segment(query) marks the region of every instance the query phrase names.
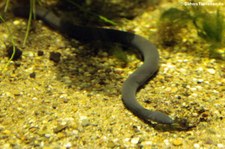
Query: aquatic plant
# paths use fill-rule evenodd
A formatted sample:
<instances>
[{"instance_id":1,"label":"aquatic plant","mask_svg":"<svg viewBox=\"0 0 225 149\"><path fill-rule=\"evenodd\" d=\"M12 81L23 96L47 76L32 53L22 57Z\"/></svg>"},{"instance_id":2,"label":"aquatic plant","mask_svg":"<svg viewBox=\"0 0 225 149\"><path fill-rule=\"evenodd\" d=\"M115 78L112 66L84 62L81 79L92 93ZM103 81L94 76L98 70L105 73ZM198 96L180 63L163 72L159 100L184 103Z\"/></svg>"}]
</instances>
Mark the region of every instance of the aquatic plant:
<instances>
[{"instance_id":1,"label":"aquatic plant","mask_svg":"<svg viewBox=\"0 0 225 149\"><path fill-rule=\"evenodd\" d=\"M30 28L33 15L34 13L35 15L35 8L36 0L30 0L30 9L28 23L27 24L27 28L25 36L23 43L23 46L25 46L27 39L29 35ZM35 19L35 16L34 17Z\"/></svg>"},{"instance_id":2,"label":"aquatic plant","mask_svg":"<svg viewBox=\"0 0 225 149\"><path fill-rule=\"evenodd\" d=\"M172 23L176 23L183 24L190 20L191 19L191 15L186 11L184 10L180 10L176 8L171 8L163 12L160 19L164 21L171 21Z\"/></svg>"},{"instance_id":3,"label":"aquatic plant","mask_svg":"<svg viewBox=\"0 0 225 149\"><path fill-rule=\"evenodd\" d=\"M173 46L181 42L182 36L181 38L179 33L180 33L182 28L186 27L186 23L190 20L190 14L183 10L180 10L176 8L170 8L162 13L158 27L158 32L161 43L162 44L165 46Z\"/></svg>"},{"instance_id":4,"label":"aquatic plant","mask_svg":"<svg viewBox=\"0 0 225 149\"><path fill-rule=\"evenodd\" d=\"M182 9L175 8L171 8L163 12L160 19L160 24L163 24L164 29L165 28L169 26L164 26L167 25L176 26L175 30L174 31L174 27L169 27L173 29L170 33L168 36L169 39L173 39L174 37L171 38L171 35L175 35L179 32L179 29L186 25L188 23L192 23L196 29L199 37L200 37L209 43L210 43L210 56L218 58L217 49L223 47L224 47L224 39L225 41L224 32L224 17L220 12L218 8L216 12L217 13L210 13L206 10L202 8L197 9L193 7L189 7L189 8L186 7ZM167 33L162 33L160 34L164 35L163 38L165 38ZM172 34L171 33L172 31L174 33Z\"/></svg>"},{"instance_id":5,"label":"aquatic plant","mask_svg":"<svg viewBox=\"0 0 225 149\"><path fill-rule=\"evenodd\" d=\"M223 37L224 23L223 24L224 19L222 15L218 9L216 13L217 14L211 14L204 12L200 12L195 16L193 18L193 22L198 31L198 35L204 39L207 40L215 42L221 42Z\"/></svg>"},{"instance_id":6,"label":"aquatic plant","mask_svg":"<svg viewBox=\"0 0 225 149\"><path fill-rule=\"evenodd\" d=\"M6 64L5 64L3 68L0 69L1 72L4 72L6 68L7 68L10 62L11 61L13 60L16 53L16 47L12 32L11 32L10 28L7 24L3 24L5 25L8 32L10 41L12 46L12 54L11 52L10 57ZM31 26L32 14L35 10L35 8L34 10L35 6L36 0L30 0L30 9L31 7L30 11L28 23L27 28L26 34L23 42L23 46L25 46L29 33L30 27ZM5 0L4 4L5 3L4 13L5 12L7 12L10 2L9 0ZM1 16L0 15L0 20L3 22L5 22L4 18Z\"/></svg>"},{"instance_id":7,"label":"aquatic plant","mask_svg":"<svg viewBox=\"0 0 225 149\"><path fill-rule=\"evenodd\" d=\"M7 62L4 66L4 67L0 69L1 73L2 71L3 73L9 64L12 59L13 61L14 56L16 52L16 48L15 43L12 32L11 31L8 25L7 24L3 24L5 25L8 32L10 41L12 46L12 52L11 56ZM4 18L1 16L0 15L0 20L3 22L5 22Z\"/></svg>"},{"instance_id":8,"label":"aquatic plant","mask_svg":"<svg viewBox=\"0 0 225 149\"><path fill-rule=\"evenodd\" d=\"M210 43L210 57L224 59L225 57L224 58L225 51L223 50L221 51L220 49L225 46L224 43L225 38L224 33L224 18L222 14L221 14L219 10L217 10L216 13L212 14L210 14L204 11L204 12L197 13L199 14L193 19L193 24L194 24L197 30L199 36L205 40Z\"/></svg>"},{"instance_id":9,"label":"aquatic plant","mask_svg":"<svg viewBox=\"0 0 225 149\"><path fill-rule=\"evenodd\" d=\"M8 8L10 0L5 0L5 3L4 1L5 5L4 12L6 12Z\"/></svg>"}]
</instances>

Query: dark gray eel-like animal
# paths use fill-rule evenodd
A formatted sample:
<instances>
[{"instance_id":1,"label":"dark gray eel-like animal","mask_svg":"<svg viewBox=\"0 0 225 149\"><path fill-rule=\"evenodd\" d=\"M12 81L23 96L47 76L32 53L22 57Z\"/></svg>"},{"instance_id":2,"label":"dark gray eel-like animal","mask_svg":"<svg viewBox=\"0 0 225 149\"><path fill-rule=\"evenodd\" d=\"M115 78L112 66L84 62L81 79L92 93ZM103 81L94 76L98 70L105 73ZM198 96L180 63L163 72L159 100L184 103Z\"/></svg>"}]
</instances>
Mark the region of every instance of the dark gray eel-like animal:
<instances>
[{"instance_id":1,"label":"dark gray eel-like animal","mask_svg":"<svg viewBox=\"0 0 225 149\"><path fill-rule=\"evenodd\" d=\"M45 8L37 7L35 13L37 17L53 28L58 30L62 33L72 38L74 38L80 41L86 42L98 40L108 42L115 42L120 43L124 45L130 46L139 50L144 57L144 61L143 65L138 68L134 73L132 73L124 83L122 89L122 98L123 102L127 108L137 116L147 122L154 121L159 123L168 124L172 124L173 120L170 117L163 113L158 111L151 111L141 106L137 101L135 97L138 88L142 85L157 72L158 68L159 59L159 55L156 47L144 38L138 35L132 33L110 29L96 28L80 26L76 25L67 19L59 17L53 12ZM28 16L29 12L29 8L18 8L20 7L12 9L16 16L24 17Z\"/></svg>"}]
</instances>

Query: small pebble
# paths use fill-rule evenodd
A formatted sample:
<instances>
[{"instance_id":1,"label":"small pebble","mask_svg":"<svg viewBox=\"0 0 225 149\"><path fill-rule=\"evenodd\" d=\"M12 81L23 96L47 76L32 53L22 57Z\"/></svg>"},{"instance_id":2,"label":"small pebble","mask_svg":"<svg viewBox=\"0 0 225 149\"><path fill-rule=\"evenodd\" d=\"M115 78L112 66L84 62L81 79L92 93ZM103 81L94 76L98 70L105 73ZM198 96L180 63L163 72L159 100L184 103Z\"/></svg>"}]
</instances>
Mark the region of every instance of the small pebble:
<instances>
[{"instance_id":1,"label":"small pebble","mask_svg":"<svg viewBox=\"0 0 225 149\"><path fill-rule=\"evenodd\" d=\"M197 82L199 84L203 82L205 80L202 79L198 79Z\"/></svg>"},{"instance_id":2,"label":"small pebble","mask_svg":"<svg viewBox=\"0 0 225 149\"><path fill-rule=\"evenodd\" d=\"M36 74L37 73L34 72L30 73L30 78L36 78Z\"/></svg>"},{"instance_id":3,"label":"small pebble","mask_svg":"<svg viewBox=\"0 0 225 149\"><path fill-rule=\"evenodd\" d=\"M49 59L54 62L57 63L60 61L61 54L58 52L51 52L50 55Z\"/></svg>"},{"instance_id":4,"label":"small pebble","mask_svg":"<svg viewBox=\"0 0 225 149\"><path fill-rule=\"evenodd\" d=\"M138 144L140 139L139 137L134 137L136 138L132 138L131 141L132 144Z\"/></svg>"},{"instance_id":5,"label":"small pebble","mask_svg":"<svg viewBox=\"0 0 225 149\"><path fill-rule=\"evenodd\" d=\"M215 69L208 69L207 71L211 74L215 74Z\"/></svg>"},{"instance_id":6,"label":"small pebble","mask_svg":"<svg viewBox=\"0 0 225 149\"><path fill-rule=\"evenodd\" d=\"M11 58L12 56L12 60L16 60L20 59L22 55L22 51L16 47L15 46L15 51L14 52L14 47L12 46L10 46L7 50L7 54L8 58Z\"/></svg>"},{"instance_id":7,"label":"small pebble","mask_svg":"<svg viewBox=\"0 0 225 149\"><path fill-rule=\"evenodd\" d=\"M178 146L182 145L183 144L183 140L181 138L177 138L173 140L172 143L173 145Z\"/></svg>"},{"instance_id":8,"label":"small pebble","mask_svg":"<svg viewBox=\"0 0 225 149\"><path fill-rule=\"evenodd\" d=\"M198 149L199 147L200 149L200 145L196 143L194 144L194 148Z\"/></svg>"},{"instance_id":9,"label":"small pebble","mask_svg":"<svg viewBox=\"0 0 225 149\"><path fill-rule=\"evenodd\" d=\"M217 147L220 149L224 149L225 147L224 145L219 143L218 145L217 143Z\"/></svg>"},{"instance_id":10,"label":"small pebble","mask_svg":"<svg viewBox=\"0 0 225 149\"><path fill-rule=\"evenodd\" d=\"M45 134L46 139L47 138L50 138L51 136L51 134Z\"/></svg>"},{"instance_id":11,"label":"small pebble","mask_svg":"<svg viewBox=\"0 0 225 149\"><path fill-rule=\"evenodd\" d=\"M170 144L169 140L167 139L165 140L164 141L165 145L169 146Z\"/></svg>"},{"instance_id":12,"label":"small pebble","mask_svg":"<svg viewBox=\"0 0 225 149\"><path fill-rule=\"evenodd\" d=\"M80 119L81 124L83 127L87 127L86 126L90 125L90 123L89 119L85 116L81 116Z\"/></svg>"},{"instance_id":13,"label":"small pebble","mask_svg":"<svg viewBox=\"0 0 225 149\"><path fill-rule=\"evenodd\" d=\"M72 143L68 142L70 143L66 143L65 146L65 148L68 149L72 147Z\"/></svg>"},{"instance_id":14,"label":"small pebble","mask_svg":"<svg viewBox=\"0 0 225 149\"><path fill-rule=\"evenodd\" d=\"M44 54L44 52L40 50L37 52L38 57L39 56L43 56Z\"/></svg>"},{"instance_id":15,"label":"small pebble","mask_svg":"<svg viewBox=\"0 0 225 149\"><path fill-rule=\"evenodd\" d=\"M59 125L53 129L54 133L58 133L62 131L67 128L67 124L63 125Z\"/></svg>"},{"instance_id":16,"label":"small pebble","mask_svg":"<svg viewBox=\"0 0 225 149\"><path fill-rule=\"evenodd\" d=\"M149 146L153 144L153 142L151 141L144 141L140 144L144 146Z\"/></svg>"},{"instance_id":17,"label":"small pebble","mask_svg":"<svg viewBox=\"0 0 225 149\"><path fill-rule=\"evenodd\" d=\"M37 97L33 97L32 100L34 100L34 101L39 99Z\"/></svg>"},{"instance_id":18,"label":"small pebble","mask_svg":"<svg viewBox=\"0 0 225 149\"><path fill-rule=\"evenodd\" d=\"M20 21L18 20L16 20L14 21L13 22L14 25L19 25L20 23Z\"/></svg>"},{"instance_id":19,"label":"small pebble","mask_svg":"<svg viewBox=\"0 0 225 149\"><path fill-rule=\"evenodd\" d=\"M109 141L107 145L108 148L113 148L117 145L112 141Z\"/></svg>"}]
</instances>

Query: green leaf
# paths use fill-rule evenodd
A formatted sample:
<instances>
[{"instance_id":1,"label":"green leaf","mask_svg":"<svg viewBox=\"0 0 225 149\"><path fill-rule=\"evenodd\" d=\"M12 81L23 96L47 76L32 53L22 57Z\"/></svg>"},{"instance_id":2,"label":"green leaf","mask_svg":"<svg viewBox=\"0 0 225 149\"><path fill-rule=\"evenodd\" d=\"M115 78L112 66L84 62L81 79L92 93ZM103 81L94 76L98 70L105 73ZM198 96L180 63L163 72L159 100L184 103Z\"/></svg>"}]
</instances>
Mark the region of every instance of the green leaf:
<instances>
[{"instance_id":1,"label":"green leaf","mask_svg":"<svg viewBox=\"0 0 225 149\"><path fill-rule=\"evenodd\" d=\"M161 19L170 21L174 22L185 23L184 21L190 20L191 18L190 14L186 11L175 8L171 8L167 10L162 13L161 18Z\"/></svg>"}]
</instances>

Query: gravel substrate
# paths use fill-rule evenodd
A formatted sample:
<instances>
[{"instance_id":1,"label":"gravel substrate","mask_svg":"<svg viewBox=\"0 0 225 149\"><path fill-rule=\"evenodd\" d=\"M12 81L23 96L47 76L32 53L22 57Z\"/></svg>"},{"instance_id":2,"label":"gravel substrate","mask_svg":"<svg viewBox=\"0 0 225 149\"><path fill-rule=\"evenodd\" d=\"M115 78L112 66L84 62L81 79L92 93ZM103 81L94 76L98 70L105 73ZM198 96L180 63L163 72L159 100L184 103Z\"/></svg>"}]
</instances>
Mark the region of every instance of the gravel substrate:
<instances>
[{"instance_id":1,"label":"gravel substrate","mask_svg":"<svg viewBox=\"0 0 225 149\"><path fill-rule=\"evenodd\" d=\"M31 33L26 47L21 47L26 27L26 20L16 18L0 24L0 96L0 148L13 148L17 149L32 148L54 149L63 148L149 148L155 149L162 148L225 148L225 65L223 60L209 58L208 46L205 42L198 38L195 31L191 29L183 29L181 43L171 48L162 47L156 39L157 31L157 22L160 13L159 9L146 9L145 12L132 21L125 21L124 25L119 28L130 30L147 38L156 44L160 52L160 69L156 77L145 85L137 94L138 101L147 109L155 109L166 112L173 118L185 119L194 128L186 130L175 130L159 125L153 127L143 122L126 109L121 100L121 86L125 79L142 63L133 52L123 52L129 56L127 66L108 52L106 47L82 44L75 41L71 42L58 33L50 29L40 22L36 22L36 28ZM8 59L6 52L9 42L9 35L5 25L8 24L14 33L17 47L24 52L21 58L11 62L6 66ZM55 57L51 60L52 53L58 53ZM163 5L158 7L165 9Z\"/></svg>"}]
</instances>

